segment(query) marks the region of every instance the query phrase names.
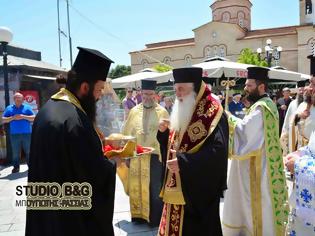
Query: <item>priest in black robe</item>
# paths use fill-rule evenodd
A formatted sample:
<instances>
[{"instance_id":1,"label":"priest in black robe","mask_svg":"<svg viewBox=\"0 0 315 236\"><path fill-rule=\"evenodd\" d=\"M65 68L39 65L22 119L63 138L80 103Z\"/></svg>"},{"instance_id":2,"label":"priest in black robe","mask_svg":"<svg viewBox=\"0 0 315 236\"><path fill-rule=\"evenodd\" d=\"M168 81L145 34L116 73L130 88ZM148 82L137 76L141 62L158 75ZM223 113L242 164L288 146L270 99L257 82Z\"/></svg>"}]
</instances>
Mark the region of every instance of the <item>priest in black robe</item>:
<instances>
[{"instance_id":1,"label":"priest in black robe","mask_svg":"<svg viewBox=\"0 0 315 236\"><path fill-rule=\"evenodd\" d=\"M96 102L100 95L112 61L100 52L93 49L79 48L79 52L72 69L67 73L66 86L51 98L40 110L34 121L31 145L28 181L33 183L44 182L55 182L61 185L66 182L89 183L92 188L91 202L92 206L90 210L69 210L59 209L45 210L27 209L26 226L26 236L64 236L69 235L82 236L91 235L95 236L100 235L114 235L112 221L113 217L116 164L104 157L100 139L94 127L96 106Z\"/></svg>"},{"instance_id":2,"label":"priest in black robe","mask_svg":"<svg viewBox=\"0 0 315 236\"><path fill-rule=\"evenodd\" d=\"M181 68L172 70L175 82L176 99L170 119L170 129L166 128L166 124L161 123L160 128L159 139L162 144L164 139L164 148L167 148L167 155L165 176L161 196L164 202L164 206L158 234L160 236L164 236L173 235L177 236L186 235L197 235L218 236L222 235L221 225L219 213L219 206L220 200L226 187L228 148L228 135L229 131L227 119L222 107L212 96L210 91L202 80L202 68ZM167 136L169 142L165 142Z\"/></svg>"}]
</instances>

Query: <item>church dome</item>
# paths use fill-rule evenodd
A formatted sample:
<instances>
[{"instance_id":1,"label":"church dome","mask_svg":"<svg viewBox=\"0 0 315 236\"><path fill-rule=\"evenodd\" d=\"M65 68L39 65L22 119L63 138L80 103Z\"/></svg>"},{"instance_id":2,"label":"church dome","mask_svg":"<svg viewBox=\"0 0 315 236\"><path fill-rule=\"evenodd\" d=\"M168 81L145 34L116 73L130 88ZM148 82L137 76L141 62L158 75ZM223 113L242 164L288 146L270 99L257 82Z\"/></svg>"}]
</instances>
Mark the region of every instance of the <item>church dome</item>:
<instances>
[{"instance_id":1,"label":"church dome","mask_svg":"<svg viewBox=\"0 0 315 236\"><path fill-rule=\"evenodd\" d=\"M250 1L248 0L215 0L213 4L210 6L212 10L212 21L222 22L229 23L237 24L241 27L247 30L250 30L251 26L251 9L252 5Z\"/></svg>"}]
</instances>

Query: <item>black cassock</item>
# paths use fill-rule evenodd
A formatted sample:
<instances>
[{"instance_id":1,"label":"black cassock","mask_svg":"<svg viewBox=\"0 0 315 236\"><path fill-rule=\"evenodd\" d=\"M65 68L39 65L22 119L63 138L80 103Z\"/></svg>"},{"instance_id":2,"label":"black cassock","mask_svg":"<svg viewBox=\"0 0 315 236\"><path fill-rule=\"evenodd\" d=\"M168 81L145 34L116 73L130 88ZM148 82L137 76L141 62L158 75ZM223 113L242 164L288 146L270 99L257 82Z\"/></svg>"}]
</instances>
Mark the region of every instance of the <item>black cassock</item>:
<instances>
[{"instance_id":1,"label":"black cassock","mask_svg":"<svg viewBox=\"0 0 315 236\"><path fill-rule=\"evenodd\" d=\"M115 164L103 157L101 142L94 128L92 123L82 111L69 102L57 100L49 100L39 112L34 121L31 145L28 182L56 182L60 184L67 182L87 182L91 184L93 193L91 198L93 207L89 210L27 210L26 229L26 236L55 236L72 235L79 236L91 235L95 236L100 235L114 235L112 223L114 206L115 176L116 172L116 168Z\"/></svg>"},{"instance_id":2,"label":"black cassock","mask_svg":"<svg viewBox=\"0 0 315 236\"><path fill-rule=\"evenodd\" d=\"M227 119L225 114L223 114L218 124L212 133L197 152L192 154L185 153L177 154L177 158L179 164L181 184L184 197L186 204L184 207L183 236L197 235L218 236L222 235L221 223L220 219L219 208L220 198L223 197L223 193L227 188L227 174L228 152L228 145L229 131ZM159 133L158 136L162 147L166 147L169 131L164 133ZM160 150L165 154L165 149ZM165 161L163 167L166 168Z\"/></svg>"}]
</instances>

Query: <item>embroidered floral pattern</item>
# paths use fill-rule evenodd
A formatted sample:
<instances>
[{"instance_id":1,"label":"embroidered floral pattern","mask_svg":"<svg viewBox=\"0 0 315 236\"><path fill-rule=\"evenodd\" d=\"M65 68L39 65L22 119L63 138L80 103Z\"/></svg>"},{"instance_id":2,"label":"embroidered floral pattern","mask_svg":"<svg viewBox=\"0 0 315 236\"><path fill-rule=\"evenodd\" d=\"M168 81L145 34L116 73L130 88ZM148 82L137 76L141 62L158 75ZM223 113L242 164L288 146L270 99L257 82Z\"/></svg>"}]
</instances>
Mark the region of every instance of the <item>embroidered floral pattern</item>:
<instances>
[{"instance_id":1,"label":"embroidered floral pattern","mask_svg":"<svg viewBox=\"0 0 315 236\"><path fill-rule=\"evenodd\" d=\"M211 103L211 104L206 114L206 115L210 117L211 116L212 116L214 112L216 112L218 108L218 104L214 103Z\"/></svg>"},{"instance_id":2,"label":"embroidered floral pattern","mask_svg":"<svg viewBox=\"0 0 315 236\"><path fill-rule=\"evenodd\" d=\"M262 98L253 106L251 108L249 112L255 109L259 106L263 109L264 124L266 128L265 128L264 132L265 138L265 143L266 157L268 161L268 177L271 189L271 197L273 208L274 219L276 230L277 235L282 235L284 232L284 224L287 220L289 212L288 207L286 203L288 198L287 193L285 176L283 163L282 158L282 152L280 148L280 144L278 130L279 130L278 123L279 118L277 109L270 98Z\"/></svg>"},{"instance_id":3,"label":"embroidered floral pattern","mask_svg":"<svg viewBox=\"0 0 315 236\"><path fill-rule=\"evenodd\" d=\"M182 153L187 152L188 144L184 144L184 146L180 147L178 151L180 153Z\"/></svg>"},{"instance_id":4,"label":"embroidered floral pattern","mask_svg":"<svg viewBox=\"0 0 315 236\"><path fill-rule=\"evenodd\" d=\"M310 203L311 199L312 201L312 196L308 190L307 189L303 189L303 191L301 191L300 195L304 202L309 203Z\"/></svg>"},{"instance_id":5,"label":"embroidered floral pattern","mask_svg":"<svg viewBox=\"0 0 315 236\"><path fill-rule=\"evenodd\" d=\"M205 113L205 107L207 100L205 99L203 99L199 101L197 110L197 114L199 117L204 115Z\"/></svg>"},{"instance_id":6,"label":"embroidered floral pattern","mask_svg":"<svg viewBox=\"0 0 315 236\"><path fill-rule=\"evenodd\" d=\"M206 136L207 136L207 129L206 131L205 126L200 119L198 121L189 126L187 130L188 134L189 137L191 142L195 142L200 139Z\"/></svg>"},{"instance_id":7,"label":"embroidered floral pattern","mask_svg":"<svg viewBox=\"0 0 315 236\"><path fill-rule=\"evenodd\" d=\"M315 156L308 147L304 147L300 151L305 154L299 158L295 163L295 185L296 183L295 191L296 200L295 198L296 205L296 209L294 209L296 212L295 218L299 218L300 221L304 223L305 227L315 229L315 198L314 200L315 192Z\"/></svg>"}]
</instances>

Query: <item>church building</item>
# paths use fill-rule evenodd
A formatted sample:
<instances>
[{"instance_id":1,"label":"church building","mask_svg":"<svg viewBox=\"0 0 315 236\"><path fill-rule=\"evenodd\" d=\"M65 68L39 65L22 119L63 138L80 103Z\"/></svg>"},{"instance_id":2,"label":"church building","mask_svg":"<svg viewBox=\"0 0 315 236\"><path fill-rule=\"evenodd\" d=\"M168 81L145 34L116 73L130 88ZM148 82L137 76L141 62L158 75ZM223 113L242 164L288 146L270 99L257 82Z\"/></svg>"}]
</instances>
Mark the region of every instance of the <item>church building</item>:
<instances>
[{"instance_id":1,"label":"church building","mask_svg":"<svg viewBox=\"0 0 315 236\"><path fill-rule=\"evenodd\" d=\"M152 67L159 63L153 59L156 59L175 68L196 64L201 62L210 57L219 56L224 57L236 62L243 48L251 48L255 53L258 48L262 48L262 57L264 57L264 49L266 45L266 41L270 39L274 48L281 46L282 50L280 60L280 65L290 70L299 72L309 74L309 63L306 57L310 54L311 45L315 44L315 0L299 0L300 9L300 24L291 26L256 30L251 28L251 11L252 3L248 0L215 0L210 7L212 11L212 21L193 29L194 37L190 38L160 42L146 44L143 50L130 52L132 73L136 73L145 68ZM278 51L274 50L273 55L276 59ZM287 13L289 18L290 12Z\"/></svg>"}]
</instances>

